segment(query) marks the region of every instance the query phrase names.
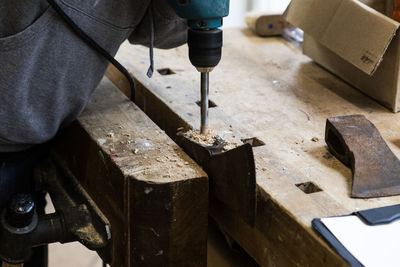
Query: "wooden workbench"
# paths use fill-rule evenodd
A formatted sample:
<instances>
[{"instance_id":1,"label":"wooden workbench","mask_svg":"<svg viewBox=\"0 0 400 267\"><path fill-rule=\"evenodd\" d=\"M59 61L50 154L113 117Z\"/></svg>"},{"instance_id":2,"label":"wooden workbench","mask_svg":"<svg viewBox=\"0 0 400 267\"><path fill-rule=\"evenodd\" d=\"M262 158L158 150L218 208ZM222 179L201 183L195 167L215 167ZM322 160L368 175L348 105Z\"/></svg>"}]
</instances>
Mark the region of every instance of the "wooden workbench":
<instances>
[{"instance_id":1,"label":"wooden workbench","mask_svg":"<svg viewBox=\"0 0 400 267\"><path fill-rule=\"evenodd\" d=\"M61 132L55 141L55 152L72 174L79 180L111 224L112 242L105 252L112 255L111 267L148 266L205 266L207 261L208 188L208 179L206 174L156 125L135 105L118 90L106 77L105 77L92 96L85 110L74 124Z\"/></svg>"},{"instance_id":2,"label":"wooden workbench","mask_svg":"<svg viewBox=\"0 0 400 267\"><path fill-rule=\"evenodd\" d=\"M400 203L400 196L365 200L349 198L352 178L350 170L328 153L324 140L325 118L342 115L363 114L376 125L392 150L400 157L400 118L319 66L282 38L258 38L247 30L233 29L225 31L223 57L219 66L211 73L210 98L217 106L210 110L210 127L223 136L242 138L256 137L266 144L254 148L257 177L257 209L255 226L248 225L238 216L217 205L210 206L210 212L224 230L235 240L262 266L338 266L347 264L311 229L312 218L347 214L354 211ZM149 60L147 48L124 44L117 57L133 74L138 82L138 105L162 128L173 138L179 126L199 128L199 107L195 102L199 100L199 75L189 63L186 46L167 51L155 50L156 69L164 69L163 75L157 71L151 80L146 75ZM109 68L108 75L122 90L127 90L126 83L115 70Z\"/></svg>"}]
</instances>

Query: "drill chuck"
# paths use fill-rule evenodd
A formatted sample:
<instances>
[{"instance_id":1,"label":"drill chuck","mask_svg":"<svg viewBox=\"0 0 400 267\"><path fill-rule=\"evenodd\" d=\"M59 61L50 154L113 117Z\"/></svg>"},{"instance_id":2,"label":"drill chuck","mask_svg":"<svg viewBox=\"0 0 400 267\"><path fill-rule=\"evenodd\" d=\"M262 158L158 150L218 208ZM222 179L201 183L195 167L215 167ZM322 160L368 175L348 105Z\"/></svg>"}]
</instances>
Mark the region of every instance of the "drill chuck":
<instances>
[{"instance_id":1,"label":"drill chuck","mask_svg":"<svg viewBox=\"0 0 400 267\"><path fill-rule=\"evenodd\" d=\"M215 67L219 62L221 58L223 41L222 29L210 29L206 30L192 29L188 29L188 36L189 58L193 66L200 70L208 69L209 70Z\"/></svg>"},{"instance_id":2,"label":"drill chuck","mask_svg":"<svg viewBox=\"0 0 400 267\"><path fill-rule=\"evenodd\" d=\"M168 0L172 8L176 11L179 16L188 20L188 27L189 25L188 36L189 58L192 64L201 74L201 134L206 133L208 121L208 105L209 83L209 74L220 61L222 53L223 38L222 31L218 28L222 26L222 18L228 16L229 12L229 0Z\"/></svg>"}]
</instances>

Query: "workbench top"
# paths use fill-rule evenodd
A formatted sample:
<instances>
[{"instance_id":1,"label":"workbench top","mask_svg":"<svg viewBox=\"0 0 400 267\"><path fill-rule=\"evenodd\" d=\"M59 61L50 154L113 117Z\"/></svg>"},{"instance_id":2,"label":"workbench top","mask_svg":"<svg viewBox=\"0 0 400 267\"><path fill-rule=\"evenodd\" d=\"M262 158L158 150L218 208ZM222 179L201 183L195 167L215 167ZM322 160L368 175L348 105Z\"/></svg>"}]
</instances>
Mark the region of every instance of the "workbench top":
<instances>
[{"instance_id":1,"label":"workbench top","mask_svg":"<svg viewBox=\"0 0 400 267\"><path fill-rule=\"evenodd\" d=\"M314 63L298 49L281 38L260 38L245 29L230 29L224 31L224 43L222 63L210 74L210 98L217 106L210 109L210 127L223 136L233 136L237 139L255 137L266 144L262 146L254 147L259 198L266 203L271 203L293 223L305 230L304 235L320 246L330 251L324 243L311 229L311 221L315 218L347 214L355 211L400 203L400 196L371 199L350 199L352 176L351 171L328 152L324 138L326 118L354 114L362 114L375 124L390 147L396 155L400 157L400 117ZM169 69L175 74L163 75L156 71L152 80L146 77L149 59L147 48L124 44L117 57L133 74L143 89L167 106L170 111L194 128L198 128L200 120L200 108L195 102L199 100L200 75L188 61L186 46L170 50L155 50L156 69ZM258 242L242 236L253 232L262 232L266 238L271 234L271 222L258 220L254 228L248 229L240 222L236 222L236 227L245 229L240 233L224 218L219 218L222 224L226 223L226 230L251 254L262 264L269 263L281 255L290 252L269 251L256 248ZM277 233L276 242L291 244L300 243L299 237L287 230L288 235ZM270 218L272 210L259 210L263 207L258 201L257 216ZM288 260L292 263L301 264L310 263L299 254L298 259ZM309 184L312 193L302 191L298 184ZM335 255L335 261L341 262ZM147 107L153 103L147 102Z\"/></svg>"}]
</instances>

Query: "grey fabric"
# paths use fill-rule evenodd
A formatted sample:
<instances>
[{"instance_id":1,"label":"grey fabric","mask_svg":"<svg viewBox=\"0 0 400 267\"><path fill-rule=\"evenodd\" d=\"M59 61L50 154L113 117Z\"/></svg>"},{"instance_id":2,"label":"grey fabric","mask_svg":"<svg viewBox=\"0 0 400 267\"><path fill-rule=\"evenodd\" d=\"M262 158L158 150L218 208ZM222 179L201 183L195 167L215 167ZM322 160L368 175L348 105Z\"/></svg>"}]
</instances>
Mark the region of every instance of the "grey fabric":
<instances>
[{"instance_id":1,"label":"grey fabric","mask_svg":"<svg viewBox=\"0 0 400 267\"><path fill-rule=\"evenodd\" d=\"M9 0L0 0L0 37L4 37L12 35L21 31L27 27L34 22L39 15L43 13L46 9L47 5L46 1L19 0L15 1Z\"/></svg>"},{"instance_id":2,"label":"grey fabric","mask_svg":"<svg viewBox=\"0 0 400 267\"><path fill-rule=\"evenodd\" d=\"M173 48L182 44L182 40L186 41L187 29L187 23L183 20L177 17L177 16L169 5L166 4L166 0L152 0L151 3L150 8L152 8L152 14L154 22L155 37L154 41L155 47L165 49ZM149 21L150 23L149 13L147 13L146 16L138 26L134 33L129 38L129 42L136 44L140 44L148 46L150 41L149 28Z\"/></svg>"},{"instance_id":3,"label":"grey fabric","mask_svg":"<svg viewBox=\"0 0 400 267\"><path fill-rule=\"evenodd\" d=\"M99 83L108 65L105 59L75 35L49 6L45 0L0 0L0 152L17 151L23 150L33 145L45 142L52 138L60 128L70 124L81 113L93 91ZM121 43L128 38L131 43L149 45L150 29L147 9L151 6L154 20L155 36L155 47L168 48L183 44L186 40L186 21L178 18L169 7L166 0L57 0L61 7L79 26L111 54L115 55Z\"/></svg>"}]
</instances>

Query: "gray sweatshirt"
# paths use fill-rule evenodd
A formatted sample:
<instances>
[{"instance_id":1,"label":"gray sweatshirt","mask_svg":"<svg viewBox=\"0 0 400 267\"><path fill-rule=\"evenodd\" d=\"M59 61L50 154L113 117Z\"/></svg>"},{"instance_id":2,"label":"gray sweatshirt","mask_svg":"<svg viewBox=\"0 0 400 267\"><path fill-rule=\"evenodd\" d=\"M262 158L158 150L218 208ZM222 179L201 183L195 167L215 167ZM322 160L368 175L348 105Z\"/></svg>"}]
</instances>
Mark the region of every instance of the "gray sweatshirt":
<instances>
[{"instance_id":1,"label":"gray sweatshirt","mask_svg":"<svg viewBox=\"0 0 400 267\"><path fill-rule=\"evenodd\" d=\"M0 0L0 152L18 151L23 150L35 144L40 144L53 138L59 129L68 125L82 112L90 96L103 77L108 64L104 58L81 40L44 0ZM132 43L149 45L151 29L148 9L151 7L155 33L155 46L161 48L170 48L183 44L186 40L186 21L178 18L165 0L57 0L62 9L90 36L111 54L115 55L121 43L127 39Z\"/></svg>"}]
</instances>

